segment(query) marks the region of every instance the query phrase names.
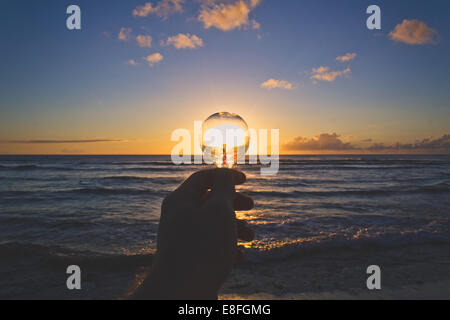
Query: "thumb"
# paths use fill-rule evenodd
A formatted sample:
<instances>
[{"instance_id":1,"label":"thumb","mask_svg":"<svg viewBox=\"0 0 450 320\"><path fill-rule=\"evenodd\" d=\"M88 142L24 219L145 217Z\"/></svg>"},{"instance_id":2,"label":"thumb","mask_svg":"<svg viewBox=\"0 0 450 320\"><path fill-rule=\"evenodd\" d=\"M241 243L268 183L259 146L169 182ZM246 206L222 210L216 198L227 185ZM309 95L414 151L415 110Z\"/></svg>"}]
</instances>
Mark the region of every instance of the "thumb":
<instances>
[{"instance_id":1,"label":"thumb","mask_svg":"<svg viewBox=\"0 0 450 320\"><path fill-rule=\"evenodd\" d=\"M222 168L218 170L218 171L215 177L214 185L211 189L212 192L211 197L213 199L227 202L230 201L230 202L234 201L235 195L235 184L232 170L226 168Z\"/></svg>"}]
</instances>

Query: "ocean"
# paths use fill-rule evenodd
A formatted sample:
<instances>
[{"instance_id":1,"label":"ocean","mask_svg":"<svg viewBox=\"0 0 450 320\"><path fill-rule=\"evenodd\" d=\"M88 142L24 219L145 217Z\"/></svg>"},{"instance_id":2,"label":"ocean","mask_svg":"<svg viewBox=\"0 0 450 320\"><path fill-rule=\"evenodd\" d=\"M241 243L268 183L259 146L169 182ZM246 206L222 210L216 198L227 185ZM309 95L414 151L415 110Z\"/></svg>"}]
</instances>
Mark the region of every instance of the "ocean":
<instances>
[{"instance_id":1,"label":"ocean","mask_svg":"<svg viewBox=\"0 0 450 320\"><path fill-rule=\"evenodd\" d=\"M385 265L392 273L385 276L392 281L386 285L394 289L412 284L423 285L450 278L450 156L420 155L323 155L317 156L281 156L279 174L272 176L261 176L259 165L243 165L238 168L247 174L247 183L237 189L252 196L255 201L255 209L237 213L238 217L249 222L256 232L256 240L240 244L246 248L246 262L236 266L222 293L224 297L243 298L258 294L284 298L327 292L365 290L365 268L368 263ZM116 299L130 293L148 271L156 245L156 236L162 199L192 173L207 166L184 165L175 167L168 156L0 156L0 299L19 298ZM66 289L66 267L71 264L80 265L83 278L82 291L73 292ZM433 274L423 275L428 270Z\"/></svg>"}]
</instances>

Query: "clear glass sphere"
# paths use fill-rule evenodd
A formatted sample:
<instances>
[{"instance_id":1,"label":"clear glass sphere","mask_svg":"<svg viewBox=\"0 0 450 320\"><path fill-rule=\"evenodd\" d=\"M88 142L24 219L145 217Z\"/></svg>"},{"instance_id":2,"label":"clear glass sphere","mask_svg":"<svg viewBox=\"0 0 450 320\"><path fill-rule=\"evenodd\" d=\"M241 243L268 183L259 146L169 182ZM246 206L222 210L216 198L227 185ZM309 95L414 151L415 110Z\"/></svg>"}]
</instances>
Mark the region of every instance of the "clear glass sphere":
<instances>
[{"instance_id":1,"label":"clear glass sphere","mask_svg":"<svg viewBox=\"0 0 450 320\"><path fill-rule=\"evenodd\" d=\"M224 112L220 112L212 115L203 122L202 129L202 148L205 162L210 164L214 163L219 167L225 166L230 168L235 164L245 162L245 155L249 146L249 136L247 123L238 115L234 113Z\"/></svg>"}]
</instances>

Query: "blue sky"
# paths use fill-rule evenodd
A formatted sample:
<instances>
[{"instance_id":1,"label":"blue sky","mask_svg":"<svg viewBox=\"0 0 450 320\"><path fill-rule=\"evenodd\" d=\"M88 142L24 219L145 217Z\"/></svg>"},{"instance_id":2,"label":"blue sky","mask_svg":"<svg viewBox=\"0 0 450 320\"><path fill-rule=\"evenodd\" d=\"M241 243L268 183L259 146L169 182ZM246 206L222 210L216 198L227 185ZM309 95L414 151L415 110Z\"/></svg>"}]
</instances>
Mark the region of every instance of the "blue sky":
<instances>
[{"instance_id":1,"label":"blue sky","mask_svg":"<svg viewBox=\"0 0 450 320\"><path fill-rule=\"evenodd\" d=\"M355 148L370 148L372 143L382 143L389 151L393 143L408 144L428 138L434 141L449 133L450 114L449 45L450 21L448 17L450 3L445 1L370 1L237 0L221 1L194 0L178 1L182 9L171 12L166 17L155 9L161 1L15 1L7 0L0 14L0 35L2 39L0 83L0 153L60 153L62 149L92 153L170 153L170 132L181 127L192 128L193 120L201 120L218 111L238 112L254 128L279 128L282 142L300 152L307 146L317 151L326 148L337 153L345 145ZM75 3L81 8L82 30L70 32L66 27L66 7ZM66 145L23 143L32 140L76 140L97 138L128 141L123 143L111 142ZM366 29L366 8L373 3L381 7L382 30ZM198 37L203 45L193 48L177 48L167 42L169 38L180 34ZM390 34L399 25L401 30L411 28L419 32L411 38L393 38ZM144 17L133 16L133 10L150 2L153 11ZM140 47L135 39L138 35L151 37L151 47ZM143 58L159 53L163 59L150 67ZM249 10L248 15L227 10L239 3ZM214 9L232 13L217 23ZM131 30L127 41L120 41L119 32L123 27ZM335 58L354 53L350 61L340 62ZM208 13L210 25L200 18L203 11ZM261 86L270 79L275 86ZM125 63L131 60L137 62L135 66ZM224 26L238 26L227 31ZM327 71L314 73L320 67ZM449 141L444 139L444 149Z\"/></svg>"}]
</instances>

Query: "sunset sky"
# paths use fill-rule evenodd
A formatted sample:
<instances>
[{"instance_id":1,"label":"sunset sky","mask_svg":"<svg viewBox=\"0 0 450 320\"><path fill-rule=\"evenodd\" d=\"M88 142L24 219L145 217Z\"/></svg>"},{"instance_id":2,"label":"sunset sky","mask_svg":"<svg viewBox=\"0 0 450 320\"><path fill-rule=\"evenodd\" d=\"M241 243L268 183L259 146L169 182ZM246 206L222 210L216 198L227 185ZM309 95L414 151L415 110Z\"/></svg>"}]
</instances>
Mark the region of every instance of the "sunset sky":
<instances>
[{"instance_id":1,"label":"sunset sky","mask_svg":"<svg viewBox=\"0 0 450 320\"><path fill-rule=\"evenodd\" d=\"M375 1L328 0L242 0L62 1L28 1L8 0L3 2L0 14L0 154L168 154L176 143L170 140L172 131L179 128L193 129L193 120L203 120L215 112L228 111L240 114L251 128L280 129L281 153L378 153L411 152L450 153L450 1L376 1L381 8L381 30L368 30L366 8ZM69 31L66 27L66 8L72 4L80 5L82 30Z\"/></svg>"}]
</instances>

